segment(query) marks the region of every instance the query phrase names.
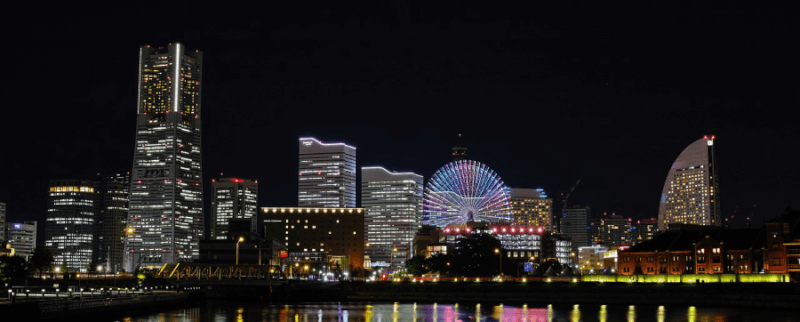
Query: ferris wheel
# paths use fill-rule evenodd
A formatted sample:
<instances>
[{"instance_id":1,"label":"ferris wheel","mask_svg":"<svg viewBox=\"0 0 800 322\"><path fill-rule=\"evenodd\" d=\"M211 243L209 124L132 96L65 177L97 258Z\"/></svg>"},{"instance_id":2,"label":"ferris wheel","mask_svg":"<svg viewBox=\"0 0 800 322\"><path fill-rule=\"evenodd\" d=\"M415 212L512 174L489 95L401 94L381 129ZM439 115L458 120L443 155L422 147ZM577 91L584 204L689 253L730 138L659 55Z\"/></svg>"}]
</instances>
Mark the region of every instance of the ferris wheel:
<instances>
[{"instance_id":1,"label":"ferris wheel","mask_svg":"<svg viewBox=\"0 0 800 322\"><path fill-rule=\"evenodd\" d=\"M494 171L482 163L470 160L458 160L447 164L435 172L428 182L425 188L423 222L424 224L442 227L453 224L463 224L473 221L497 222L510 219L510 193L501 179Z\"/></svg>"}]
</instances>

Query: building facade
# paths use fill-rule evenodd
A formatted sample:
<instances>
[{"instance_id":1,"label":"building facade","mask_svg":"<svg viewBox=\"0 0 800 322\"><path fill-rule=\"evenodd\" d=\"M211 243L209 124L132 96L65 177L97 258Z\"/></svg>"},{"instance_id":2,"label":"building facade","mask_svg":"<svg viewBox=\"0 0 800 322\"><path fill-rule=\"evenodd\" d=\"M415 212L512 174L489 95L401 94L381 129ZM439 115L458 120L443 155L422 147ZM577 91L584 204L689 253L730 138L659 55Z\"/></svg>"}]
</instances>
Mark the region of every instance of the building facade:
<instances>
[{"instance_id":1,"label":"building facade","mask_svg":"<svg viewBox=\"0 0 800 322\"><path fill-rule=\"evenodd\" d=\"M631 245L633 242L633 237L632 220L613 213L610 216L604 213L603 217L599 218L592 223L592 236L594 245L603 245L610 248L625 245Z\"/></svg>"},{"instance_id":2,"label":"building facade","mask_svg":"<svg viewBox=\"0 0 800 322\"><path fill-rule=\"evenodd\" d=\"M258 184L257 180L242 179L236 178L222 178L218 180L212 180L212 196L211 239L216 240L224 240L229 239L230 221L234 219L248 219L254 222L251 227L254 229L258 226L255 222L258 216L257 204L258 188Z\"/></svg>"},{"instance_id":3,"label":"building facade","mask_svg":"<svg viewBox=\"0 0 800 322\"><path fill-rule=\"evenodd\" d=\"M544 227L546 231L553 232L552 213L552 199L547 197L543 189L510 188L510 204L512 219L512 223L519 225Z\"/></svg>"},{"instance_id":4,"label":"building facade","mask_svg":"<svg viewBox=\"0 0 800 322\"><path fill-rule=\"evenodd\" d=\"M36 246L37 232L37 221L24 221L26 222L17 223L9 222L5 224L7 238L8 242L15 251L16 256L24 257L26 261L29 260Z\"/></svg>"},{"instance_id":5,"label":"building facade","mask_svg":"<svg viewBox=\"0 0 800 322\"><path fill-rule=\"evenodd\" d=\"M202 52L188 49L179 42L158 48L147 46L140 47L136 132L128 222L132 232L126 238L126 269L130 271L136 267L158 267L165 263L189 262L198 257L198 243L204 234L204 223L201 154L201 97L203 56Z\"/></svg>"},{"instance_id":6,"label":"building facade","mask_svg":"<svg viewBox=\"0 0 800 322\"><path fill-rule=\"evenodd\" d=\"M284 207L261 207L259 223L263 226L264 238L268 240L274 238L284 243L288 252L284 262L284 271L293 270L289 267L303 267L308 266L310 270L322 270L326 272L337 271L342 273L363 269L364 265L365 246L364 231L364 208L328 208Z\"/></svg>"},{"instance_id":7,"label":"building facade","mask_svg":"<svg viewBox=\"0 0 800 322\"><path fill-rule=\"evenodd\" d=\"M653 274L678 275L685 274L748 274L760 272L765 268L763 259L764 233L759 229L700 229L695 226L676 231L669 231L661 234L649 241L644 242L618 253L618 271L620 275ZM767 269L765 273L776 273Z\"/></svg>"},{"instance_id":8,"label":"building facade","mask_svg":"<svg viewBox=\"0 0 800 322\"><path fill-rule=\"evenodd\" d=\"M633 245L649 240L653 239L658 232L658 220L655 218L651 218L649 219L642 219L637 221L634 227L633 238Z\"/></svg>"},{"instance_id":9,"label":"building facade","mask_svg":"<svg viewBox=\"0 0 800 322\"><path fill-rule=\"evenodd\" d=\"M129 203L130 173L121 173L101 176L96 186L97 206L97 219L94 246L95 261L99 265L103 265L106 272L116 272L123 269L125 230L127 226L127 222Z\"/></svg>"},{"instance_id":10,"label":"building facade","mask_svg":"<svg viewBox=\"0 0 800 322\"><path fill-rule=\"evenodd\" d=\"M591 227L590 225L591 211L590 207L572 206L562 210L562 216L560 219L560 230L562 237L570 239L572 242L573 251L577 251L578 247L591 246Z\"/></svg>"},{"instance_id":11,"label":"building facade","mask_svg":"<svg viewBox=\"0 0 800 322\"><path fill-rule=\"evenodd\" d=\"M302 207L317 207L352 208L356 206L356 148L343 143L324 143L314 138L299 138L298 206Z\"/></svg>"},{"instance_id":12,"label":"building facade","mask_svg":"<svg viewBox=\"0 0 800 322\"><path fill-rule=\"evenodd\" d=\"M45 245L54 253L54 265L65 265L66 269L72 271L86 271L94 258L94 244L97 224L96 201L95 181L71 180L55 180L50 182L45 228Z\"/></svg>"},{"instance_id":13,"label":"building facade","mask_svg":"<svg viewBox=\"0 0 800 322\"><path fill-rule=\"evenodd\" d=\"M421 221L424 183L422 175L407 172L405 173L391 172L381 167L362 167L361 199L362 206L365 210L365 234L367 246L366 251L372 262L371 267L381 267L400 268L405 267L406 259L410 258L413 251L412 246L415 233L421 228Z\"/></svg>"},{"instance_id":14,"label":"building facade","mask_svg":"<svg viewBox=\"0 0 800 322\"><path fill-rule=\"evenodd\" d=\"M694 142L684 149L675 161L669 171L661 195L658 216L658 231L665 231L670 224L680 223L698 225L721 226L719 203L719 188L714 153L714 136L706 136Z\"/></svg>"}]
</instances>

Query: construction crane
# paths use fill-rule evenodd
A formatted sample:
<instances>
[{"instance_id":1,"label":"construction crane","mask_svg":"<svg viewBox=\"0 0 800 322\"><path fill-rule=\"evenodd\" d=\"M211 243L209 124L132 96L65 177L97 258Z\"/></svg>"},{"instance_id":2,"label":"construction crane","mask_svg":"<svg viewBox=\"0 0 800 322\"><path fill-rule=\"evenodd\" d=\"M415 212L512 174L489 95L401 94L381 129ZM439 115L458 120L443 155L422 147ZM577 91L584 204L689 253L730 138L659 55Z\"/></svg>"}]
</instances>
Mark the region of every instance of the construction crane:
<instances>
[{"instance_id":1,"label":"construction crane","mask_svg":"<svg viewBox=\"0 0 800 322\"><path fill-rule=\"evenodd\" d=\"M565 195L564 193L561 194L562 198L562 214L563 216L563 212L567 207L568 203L568 199L580 183L582 179L582 177L580 177L577 181L571 188L569 192ZM558 231L560 230L558 216L554 215L553 221L554 231Z\"/></svg>"}]
</instances>

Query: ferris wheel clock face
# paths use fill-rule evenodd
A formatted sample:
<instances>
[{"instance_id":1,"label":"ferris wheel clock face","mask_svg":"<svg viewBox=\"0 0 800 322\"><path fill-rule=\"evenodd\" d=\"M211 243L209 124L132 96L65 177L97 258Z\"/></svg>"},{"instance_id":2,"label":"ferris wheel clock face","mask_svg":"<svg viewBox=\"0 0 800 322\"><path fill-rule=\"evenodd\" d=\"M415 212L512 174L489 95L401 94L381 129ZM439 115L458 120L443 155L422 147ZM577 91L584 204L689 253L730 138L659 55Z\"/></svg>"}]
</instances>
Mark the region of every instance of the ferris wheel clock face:
<instances>
[{"instance_id":1,"label":"ferris wheel clock face","mask_svg":"<svg viewBox=\"0 0 800 322\"><path fill-rule=\"evenodd\" d=\"M453 224L464 224L471 221L497 222L510 219L509 192L500 177L492 170L482 163L470 160L458 160L447 164L435 172L425 187L423 223L442 227Z\"/></svg>"}]
</instances>

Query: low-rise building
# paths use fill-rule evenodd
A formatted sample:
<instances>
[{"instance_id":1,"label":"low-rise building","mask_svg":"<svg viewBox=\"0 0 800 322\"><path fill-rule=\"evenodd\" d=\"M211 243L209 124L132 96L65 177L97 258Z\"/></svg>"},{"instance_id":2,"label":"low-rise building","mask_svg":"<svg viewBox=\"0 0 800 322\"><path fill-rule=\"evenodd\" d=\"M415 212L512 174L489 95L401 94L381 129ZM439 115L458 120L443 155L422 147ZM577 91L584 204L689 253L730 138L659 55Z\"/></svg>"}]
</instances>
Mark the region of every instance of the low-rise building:
<instances>
[{"instance_id":1,"label":"low-rise building","mask_svg":"<svg viewBox=\"0 0 800 322\"><path fill-rule=\"evenodd\" d=\"M288 256L283 263L293 270L301 270L300 275L320 270L324 272L335 271L346 272L364 270L365 241L364 234L364 208L316 208L294 207L261 207L259 223L263 226L264 237L269 239L274 238L282 242L287 249Z\"/></svg>"}]
</instances>

